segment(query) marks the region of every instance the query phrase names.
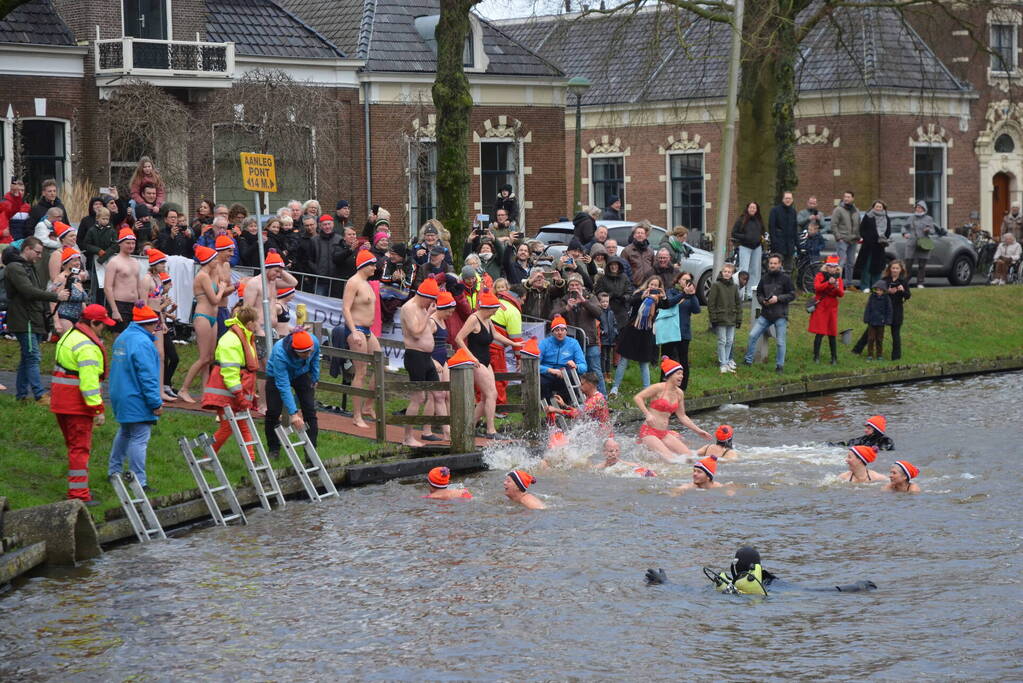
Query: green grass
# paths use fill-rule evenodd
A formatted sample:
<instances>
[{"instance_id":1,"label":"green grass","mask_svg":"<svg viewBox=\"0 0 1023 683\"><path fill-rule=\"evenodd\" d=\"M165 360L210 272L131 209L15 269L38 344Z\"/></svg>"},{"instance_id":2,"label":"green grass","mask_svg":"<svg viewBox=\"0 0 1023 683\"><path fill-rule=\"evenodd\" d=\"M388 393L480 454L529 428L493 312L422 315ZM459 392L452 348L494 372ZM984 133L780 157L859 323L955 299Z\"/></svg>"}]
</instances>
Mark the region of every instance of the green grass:
<instances>
[{"instance_id":1,"label":"green grass","mask_svg":"<svg viewBox=\"0 0 1023 683\"><path fill-rule=\"evenodd\" d=\"M0 395L0 415L4 416L4 438L0 445L0 496L6 496L11 508L27 507L62 500L67 494L67 459L65 446L54 416L45 405L16 401L11 395ZM195 482L187 466L177 441L180 436L193 437L202 432L213 433L217 427L212 414L170 410L164 413L154 428L148 449L147 472L149 483L157 497L195 488ZM89 481L93 496L103 503L90 509L96 519L101 520L106 509L120 507L106 476L110 446L118 426L107 409L107 424L94 429L92 454L89 464ZM324 459L350 454L371 454L379 449L376 443L361 438L320 430L318 450ZM247 473L236 445L231 439L221 452L221 460L232 483L238 484Z\"/></svg>"}]
</instances>

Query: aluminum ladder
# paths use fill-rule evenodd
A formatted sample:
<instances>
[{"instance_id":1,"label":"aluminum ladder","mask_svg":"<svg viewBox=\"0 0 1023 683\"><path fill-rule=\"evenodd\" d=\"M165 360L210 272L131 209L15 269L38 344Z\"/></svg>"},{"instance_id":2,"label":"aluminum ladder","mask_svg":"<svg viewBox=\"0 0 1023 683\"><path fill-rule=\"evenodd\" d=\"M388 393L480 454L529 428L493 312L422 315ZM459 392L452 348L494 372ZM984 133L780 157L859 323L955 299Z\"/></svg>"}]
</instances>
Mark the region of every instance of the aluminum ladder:
<instances>
[{"instance_id":1,"label":"aluminum ladder","mask_svg":"<svg viewBox=\"0 0 1023 683\"><path fill-rule=\"evenodd\" d=\"M555 423L563 432L568 430L568 426L567 421L564 416L559 412L555 412ZM545 399L541 398L541 407L544 412L545 421L551 413L549 410L552 404Z\"/></svg>"},{"instance_id":2,"label":"aluminum ladder","mask_svg":"<svg viewBox=\"0 0 1023 683\"><path fill-rule=\"evenodd\" d=\"M291 426L277 425L276 432L282 445L311 501L316 502L331 497L338 497L338 492L323 464L315 447L312 443L305 428L300 431L296 430ZM320 494L310 475L316 473L325 492ZM297 449L300 445L304 449L304 457L298 454ZM292 435L298 435L299 439L295 442L291 440ZM310 468L306 466L305 457L311 464Z\"/></svg>"},{"instance_id":3,"label":"aluminum ladder","mask_svg":"<svg viewBox=\"0 0 1023 683\"><path fill-rule=\"evenodd\" d=\"M131 525L135 534L141 543L146 543L156 538L167 539L166 535L156 515L144 490L129 470L123 474L110 474L109 479Z\"/></svg>"},{"instance_id":4,"label":"aluminum ladder","mask_svg":"<svg viewBox=\"0 0 1023 683\"><path fill-rule=\"evenodd\" d=\"M576 368L572 367L564 367L562 370L562 378L568 391L570 399L569 403L577 408L582 408L585 402L585 398L582 392L580 380Z\"/></svg>"},{"instance_id":5,"label":"aluminum ladder","mask_svg":"<svg viewBox=\"0 0 1023 683\"><path fill-rule=\"evenodd\" d=\"M262 507L267 511L272 511L270 497L276 497L278 508L285 508L285 498L268 457L252 418L251 411L246 411L235 413L229 405L224 407L224 418L229 421L235 439L239 446L243 460ZM239 421L246 421L253 441L245 441L239 426ZM254 446L256 460L251 459L248 452L248 446ZM264 485L260 473L265 473L266 481Z\"/></svg>"},{"instance_id":6,"label":"aluminum ladder","mask_svg":"<svg viewBox=\"0 0 1023 683\"><path fill-rule=\"evenodd\" d=\"M209 436L202 432L196 439L180 438L179 445L215 524L221 526L226 526L230 521L239 520L243 525L248 523L233 488L225 473ZM218 486L211 487L201 466L207 465L217 478ZM232 513L226 515L214 495L223 492ZM197 459L194 452L197 449L201 450L203 456Z\"/></svg>"}]
</instances>

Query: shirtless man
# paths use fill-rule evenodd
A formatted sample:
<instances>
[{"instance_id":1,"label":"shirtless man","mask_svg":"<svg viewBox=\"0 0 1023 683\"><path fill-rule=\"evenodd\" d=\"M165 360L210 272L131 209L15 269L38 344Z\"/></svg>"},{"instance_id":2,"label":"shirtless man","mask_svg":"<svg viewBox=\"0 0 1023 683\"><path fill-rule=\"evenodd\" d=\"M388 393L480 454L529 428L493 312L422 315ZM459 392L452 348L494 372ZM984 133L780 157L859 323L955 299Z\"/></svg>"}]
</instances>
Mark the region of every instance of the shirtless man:
<instances>
[{"instance_id":1,"label":"shirtless man","mask_svg":"<svg viewBox=\"0 0 1023 683\"><path fill-rule=\"evenodd\" d=\"M132 255L136 245L135 233L129 228L121 228L117 238L118 253L109 259L106 264L104 290L111 316L117 323L113 329L117 333L123 331L132 320L135 303L145 298L145 293L142 289L142 282L139 276L139 267Z\"/></svg>"},{"instance_id":2,"label":"shirtless man","mask_svg":"<svg viewBox=\"0 0 1023 683\"><path fill-rule=\"evenodd\" d=\"M506 475L503 483L504 493L508 499L529 509L533 509L540 510L547 508L536 496L527 492L528 487L536 482L536 478L527 472L520 470L513 470Z\"/></svg>"},{"instance_id":3,"label":"shirtless man","mask_svg":"<svg viewBox=\"0 0 1023 683\"><path fill-rule=\"evenodd\" d=\"M276 308L278 289L293 288L297 286L297 279L285 270L283 257L276 251L271 249L265 257L266 276L268 284L268 291L269 307L272 315ZM257 312L257 330L255 334L257 345L262 345L263 349L257 349L262 356L265 347L265 329L262 302L263 296L261 275L257 274L244 280L244 305L254 308Z\"/></svg>"},{"instance_id":4,"label":"shirtless man","mask_svg":"<svg viewBox=\"0 0 1023 683\"><path fill-rule=\"evenodd\" d=\"M466 488L454 489L449 488L450 482L450 470L446 467L436 467L431 469L427 476L427 481L430 487L430 493L422 497L427 499L442 500L465 499L471 499L472 495Z\"/></svg>"},{"instance_id":5,"label":"shirtless man","mask_svg":"<svg viewBox=\"0 0 1023 683\"><path fill-rule=\"evenodd\" d=\"M716 474L717 464L716 458L712 456L699 460L693 467L692 483L686 484L674 489L674 493L684 493L691 490L708 490L718 488L724 488L724 485L719 482L715 482L714 478ZM729 490L729 495L733 495L735 491Z\"/></svg>"},{"instance_id":6,"label":"shirtless man","mask_svg":"<svg viewBox=\"0 0 1023 683\"><path fill-rule=\"evenodd\" d=\"M440 292L435 279L427 278L419 287L416 294L403 304L400 310L400 319L405 347L404 366L411 382L437 382L439 378L432 356L434 345L433 329L429 319L436 309L436 302ZM425 400L425 391L413 391L410 395L410 401L405 415L416 416ZM422 447L423 443L412 437L412 425L405 425L403 445L414 447Z\"/></svg>"},{"instance_id":7,"label":"shirtless man","mask_svg":"<svg viewBox=\"0 0 1023 683\"><path fill-rule=\"evenodd\" d=\"M370 250L361 250L356 257L356 271L347 282L342 303L344 322L349 332L347 342L350 350L362 353L372 353L381 349L379 342L371 330L375 317L375 294L368 280L374 273L377 260ZM356 395L353 400L353 422L356 427L365 428L369 426L363 419L364 398ZM356 361L354 365L354 374L352 386L362 389L367 367L366 362Z\"/></svg>"}]
</instances>

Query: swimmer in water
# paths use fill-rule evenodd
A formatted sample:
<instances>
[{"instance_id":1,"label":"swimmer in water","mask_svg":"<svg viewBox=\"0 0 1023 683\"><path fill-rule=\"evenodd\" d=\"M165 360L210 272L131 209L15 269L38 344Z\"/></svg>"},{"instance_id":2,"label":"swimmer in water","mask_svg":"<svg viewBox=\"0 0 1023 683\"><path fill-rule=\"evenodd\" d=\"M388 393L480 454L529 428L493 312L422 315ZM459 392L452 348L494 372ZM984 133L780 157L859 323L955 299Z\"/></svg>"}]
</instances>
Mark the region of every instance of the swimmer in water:
<instances>
[{"instance_id":1,"label":"swimmer in water","mask_svg":"<svg viewBox=\"0 0 1023 683\"><path fill-rule=\"evenodd\" d=\"M739 594L768 595L768 587L783 587L800 588L804 590L824 592L834 591L843 592L857 592L873 590L878 587L871 580L862 580L851 584L822 587L812 587L804 588L781 581L772 573L762 567L760 553L751 545L738 548L728 570L717 572L705 567L703 572L715 585L720 592ZM645 578L648 585L659 585L669 583L664 569L650 569L646 571Z\"/></svg>"},{"instance_id":2,"label":"swimmer in water","mask_svg":"<svg viewBox=\"0 0 1023 683\"><path fill-rule=\"evenodd\" d=\"M725 486L719 482L714 482L717 466L717 460L713 455L699 460L693 467L692 483L688 483L676 488L673 493L680 494L694 489L707 490L717 488L724 488ZM735 491L728 491L729 495L733 495Z\"/></svg>"},{"instance_id":3,"label":"swimmer in water","mask_svg":"<svg viewBox=\"0 0 1023 683\"><path fill-rule=\"evenodd\" d=\"M527 492L528 488L538 480L530 474L522 470L513 470L506 475L503 485L505 494L510 500L519 504L528 509L542 510L547 508L536 496Z\"/></svg>"},{"instance_id":4,"label":"swimmer in water","mask_svg":"<svg viewBox=\"0 0 1023 683\"><path fill-rule=\"evenodd\" d=\"M734 431L732 427L728 425L720 425L715 432L716 443L703 446L696 453L697 457L703 457L714 456L718 461L723 460L733 460L738 458L739 454L732 446L732 440L734 435Z\"/></svg>"},{"instance_id":5,"label":"swimmer in water","mask_svg":"<svg viewBox=\"0 0 1023 683\"><path fill-rule=\"evenodd\" d=\"M603 470L619 464L634 468L634 472L642 476L651 477L657 476L656 472L647 468L642 466L638 463L626 461L620 459L620 446L614 438L607 438L603 443L603 448L604 462L597 466L597 470Z\"/></svg>"},{"instance_id":6,"label":"swimmer in water","mask_svg":"<svg viewBox=\"0 0 1023 683\"><path fill-rule=\"evenodd\" d=\"M446 467L435 467L428 472L427 477L427 482L430 488L430 493L423 498L438 500L471 499L473 495L466 489L453 489L449 488L450 482L450 470Z\"/></svg>"},{"instance_id":7,"label":"swimmer in water","mask_svg":"<svg viewBox=\"0 0 1023 683\"><path fill-rule=\"evenodd\" d=\"M877 458L877 450L870 446L857 445L849 448L846 454L846 463L849 470L839 475L839 480L854 483L880 483L884 481L884 476L876 472L869 470L867 466Z\"/></svg>"},{"instance_id":8,"label":"swimmer in water","mask_svg":"<svg viewBox=\"0 0 1023 683\"><path fill-rule=\"evenodd\" d=\"M912 480L919 476L919 469L906 460L895 461L890 470L889 477L889 482L884 486L882 490L895 492L914 493L921 493L920 487L915 483Z\"/></svg>"},{"instance_id":9,"label":"swimmer in water","mask_svg":"<svg viewBox=\"0 0 1023 683\"><path fill-rule=\"evenodd\" d=\"M666 463L679 463L678 456L692 455L692 451L682 440L677 432L668 429L670 417L674 413L681 423L705 439L711 439L711 435L696 425L685 413L684 392L680 389L684 373L682 365L666 356L662 358L661 368L664 378L662 382L651 385L635 395L634 401L645 417L644 423L640 426L637 441L660 456ZM650 399L649 407L645 402Z\"/></svg>"},{"instance_id":10,"label":"swimmer in water","mask_svg":"<svg viewBox=\"0 0 1023 683\"><path fill-rule=\"evenodd\" d=\"M874 415L867 419L864 425L864 434L844 442L839 442L832 445L852 447L858 445L871 446L878 450L893 450L895 447L894 442L886 433L887 424L885 416L879 415Z\"/></svg>"}]
</instances>

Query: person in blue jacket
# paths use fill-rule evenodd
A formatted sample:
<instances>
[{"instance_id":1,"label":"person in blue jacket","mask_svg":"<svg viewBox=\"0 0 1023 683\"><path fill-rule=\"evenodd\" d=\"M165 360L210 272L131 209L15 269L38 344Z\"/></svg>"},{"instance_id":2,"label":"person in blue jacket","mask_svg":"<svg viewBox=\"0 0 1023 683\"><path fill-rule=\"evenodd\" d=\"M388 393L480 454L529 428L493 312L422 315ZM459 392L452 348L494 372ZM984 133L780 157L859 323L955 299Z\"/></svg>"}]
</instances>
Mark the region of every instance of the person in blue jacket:
<instances>
[{"instance_id":1,"label":"person in blue jacket","mask_svg":"<svg viewBox=\"0 0 1023 683\"><path fill-rule=\"evenodd\" d=\"M700 313L701 309L692 273L682 272L676 276L672 288L658 304L659 310L654 324L655 340L661 347L661 354L678 362L683 367L683 379L680 387L684 392L687 388L690 374L689 347L692 338L691 327L691 315Z\"/></svg>"},{"instance_id":2,"label":"person in blue jacket","mask_svg":"<svg viewBox=\"0 0 1023 683\"><path fill-rule=\"evenodd\" d=\"M113 346L109 378L110 402L119 427L113 441L109 459L108 476L122 473L126 459L130 471L148 494L149 488L146 473L146 455L152 428L162 411L160 376L161 361L154 342L156 338L153 331L160 321L158 314L149 307L137 305L133 310L133 320L118 337Z\"/></svg>"},{"instance_id":3,"label":"person in blue jacket","mask_svg":"<svg viewBox=\"0 0 1023 683\"><path fill-rule=\"evenodd\" d=\"M266 411L264 425L268 456L279 457L280 444L276 431L280 418L282 407L287 410L291 426L300 431L304 426L311 442L316 445L318 430L315 396L315 389L320 373L320 350L318 340L304 330L298 329L275 343L266 367Z\"/></svg>"},{"instance_id":4,"label":"person in blue jacket","mask_svg":"<svg viewBox=\"0 0 1023 683\"><path fill-rule=\"evenodd\" d=\"M562 375L564 368L574 367L579 375L586 372L588 368L584 352L576 339L568 336L568 328L565 320L561 315L555 316L551 324L551 336L543 339L539 344L540 360L541 397L549 401L555 393L567 401L571 401L571 397L568 393Z\"/></svg>"}]
</instances>

